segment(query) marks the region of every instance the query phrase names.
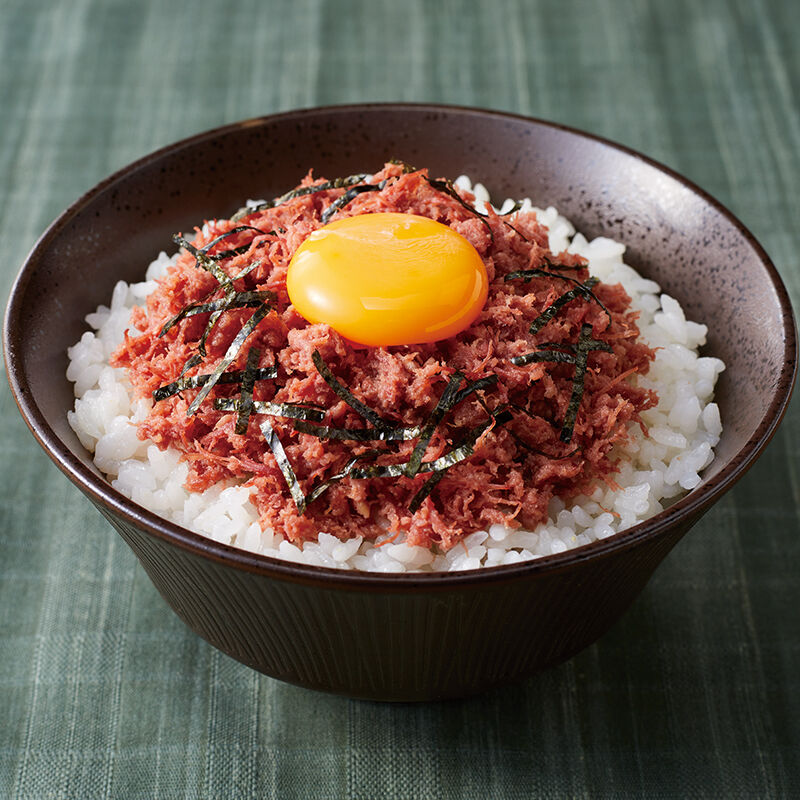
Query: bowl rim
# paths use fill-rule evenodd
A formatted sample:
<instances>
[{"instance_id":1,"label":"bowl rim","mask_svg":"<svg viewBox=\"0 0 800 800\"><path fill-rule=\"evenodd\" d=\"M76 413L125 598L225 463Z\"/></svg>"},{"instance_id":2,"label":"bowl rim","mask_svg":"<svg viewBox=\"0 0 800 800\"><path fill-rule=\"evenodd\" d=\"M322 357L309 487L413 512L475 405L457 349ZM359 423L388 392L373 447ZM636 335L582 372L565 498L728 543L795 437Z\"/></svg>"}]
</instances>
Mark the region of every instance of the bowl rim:
<instances>
[{"instance_id":1,"label":"bowl rim","mask_svg":"<svg viewBox=\"0 0 800 800\"><path fill-rule=\"evenodd\" d=\"M504 583L544 573L562 572L585 560L607 556L634 547L644 539L662 536L680 520L695 519L742 477L770 441L787 410L798 368L797 333L789 295L769 255L742 222L713 196L671 168L631 148L595 134L551 121L509 112L458 105L392 102L318 106L290 110L219 126L163 146L113 172L70 204L44 231L29 252L13 284L7 304L3 332L3 343L7 376L18 409L33 435L57 467L99 506L151 535L197 556L245 571L289 582L340 589L370 589L393 593L413 589L453 589L467 585ZM35 402L27 382L18 344L22 335L21 302L41 251L96 197L117 182L165 156L242 129L295 120L299 122L321 115L395 111L452 114L527 123L595 142L638 160L670 177L702 199L736 228L758 257L780 301L785 356L775 394L753 435L733 456L719 474L701 484L664 511L620 533L565 552L513 564L452 572L375 573L315 566L271 557L223 544L164 519L127 498L82 463L51 428Z\"/></svg>"}]
</instances>

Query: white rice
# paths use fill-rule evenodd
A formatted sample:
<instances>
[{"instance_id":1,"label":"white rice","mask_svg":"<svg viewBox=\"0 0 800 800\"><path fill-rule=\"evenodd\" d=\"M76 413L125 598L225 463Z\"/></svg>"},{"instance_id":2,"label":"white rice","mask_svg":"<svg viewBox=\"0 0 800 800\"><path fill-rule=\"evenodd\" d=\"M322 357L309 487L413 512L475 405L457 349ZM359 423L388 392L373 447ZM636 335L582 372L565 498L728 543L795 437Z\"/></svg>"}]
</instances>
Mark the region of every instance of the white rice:
<instances>
[{"instance_id":1,"label":"white rice","mask_svg":"<svg viewBox=\"0 0 800 800\"><path fill-rule=\"evenodd\" d=\"M321 531L318 542L299 548L271 530L261 531L248 489L228 481L196 494L182 488L189 470L176 449L162 450L138 439L136 424L145 418L152 403L147 399L134 399L124 370L110 367L107 360L123 338L134 305L141 305L173 260L162 252L147 270L144 283L117 283L109 307L101 306L85 319L91 327L69 351L67 378L75 383L76 406L67 419L85 448L94 453L94 463L123 495L169 520L218 541L277 558L326 567L387 572L463 570L519 562L561 552L615 535L660 511L673 500L701 483L700 473L711 461L722 430L718 406L712 401L715 382L724 365L719 359L698 356L697 348L705 342L707 326L686 320L680 304L623 262L625 245L602 237L589 242L553 208L537 209L526 199L522 211L533 210L549 231L550 248L555 254L564 250L587 257L591 274L610 284L621 283L632 299L632 307L639 310L641 337L658 351L648 374L634 378L640 386L656 390L660 399L658 407L641 413L650 433L646 438L636 424L631 426L631 438L619 452L624 455L616 480L621 491L599 486L590 497L580 496L568 509L560 498L551 501L548 520L532 531L508 529L498 524L470 535L446 554L403 543L402 537L378 547L357 537L346 542ZM490 199L484 187L477 183L473 189L479 208ZM456 184L470 189L469 180L462 176Z\"/></svg>"}]
</instances>

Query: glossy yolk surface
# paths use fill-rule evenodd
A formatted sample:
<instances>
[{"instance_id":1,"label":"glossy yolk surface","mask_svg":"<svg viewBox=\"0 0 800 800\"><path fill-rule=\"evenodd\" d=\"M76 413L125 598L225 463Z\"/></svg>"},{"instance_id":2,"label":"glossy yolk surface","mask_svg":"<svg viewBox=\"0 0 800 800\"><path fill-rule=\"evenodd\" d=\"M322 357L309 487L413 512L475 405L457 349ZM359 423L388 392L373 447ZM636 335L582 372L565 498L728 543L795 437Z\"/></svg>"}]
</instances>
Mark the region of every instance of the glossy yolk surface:
<instances>
[{"instance_id":1,"label":"glossy yolk surface","mask_svg":"<svg viewBox=\"0 0 800 800\"><path fill-rule=\"evenodd\" d=\"M466 239L445 225L421 216L397 213L373 213L342 219L313 232L296 251L288 267L287 288L290 300L301 315L311 323L326 323L350 341L371 346L385 346L434 342L454 335L470 325L478 315L487 298L488 282L485 265L475 249Z\"/></svg>"}]
</instances>

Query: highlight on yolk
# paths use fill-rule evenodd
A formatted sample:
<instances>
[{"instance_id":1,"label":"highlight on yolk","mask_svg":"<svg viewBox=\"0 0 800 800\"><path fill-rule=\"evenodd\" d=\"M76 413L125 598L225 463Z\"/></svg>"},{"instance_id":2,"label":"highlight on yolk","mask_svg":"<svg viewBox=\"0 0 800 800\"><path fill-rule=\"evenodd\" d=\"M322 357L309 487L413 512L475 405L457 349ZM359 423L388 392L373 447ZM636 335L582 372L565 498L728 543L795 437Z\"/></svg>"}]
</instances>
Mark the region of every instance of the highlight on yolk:
<instances>
[{"instance_id":1,"label":"highlight on yolk","mask_svg":"<svg viewBox=\"0 0 800 800\"><path fill-rule=\"evenodd\" d=\"M295 253L288 268L287 287L289 298L299 313L310 323L326 323L343 336L354 342L371 346L384 346L428 343L451 337L469 326L477 317L487 298L488 280L484 263L473 246L463 237L447 226L424 217L399 213L371 213L343 219L312 232Z\"/></svg>"}]
</instances>

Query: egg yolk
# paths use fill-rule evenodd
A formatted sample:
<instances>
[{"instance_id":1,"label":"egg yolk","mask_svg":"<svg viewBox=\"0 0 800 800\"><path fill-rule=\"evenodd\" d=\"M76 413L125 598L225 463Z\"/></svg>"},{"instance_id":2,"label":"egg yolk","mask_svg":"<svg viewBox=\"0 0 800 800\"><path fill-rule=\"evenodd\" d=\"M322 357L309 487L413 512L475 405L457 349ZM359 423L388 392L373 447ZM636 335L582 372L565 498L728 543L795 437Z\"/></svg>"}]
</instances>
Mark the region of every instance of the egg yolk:
<instances>
[{"instance_id":1,"label":"egg yolk","mask_svg":"<svg viewBox=\"0 0 800 800\"><path fill-rule=\"evenodd\" d=\"M428 343L451 337L469 326L477 317L487 298L488 282L485 265L474 247L463 237L445 225L421 216L398 213L373 213L342 219L312 232L294 254L287 272L287 290L294 307L310 323L326 323L347 339L364 345L381 346Z\"/></svg>"}]
</instances>

